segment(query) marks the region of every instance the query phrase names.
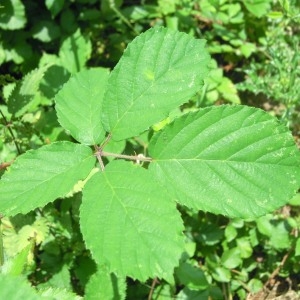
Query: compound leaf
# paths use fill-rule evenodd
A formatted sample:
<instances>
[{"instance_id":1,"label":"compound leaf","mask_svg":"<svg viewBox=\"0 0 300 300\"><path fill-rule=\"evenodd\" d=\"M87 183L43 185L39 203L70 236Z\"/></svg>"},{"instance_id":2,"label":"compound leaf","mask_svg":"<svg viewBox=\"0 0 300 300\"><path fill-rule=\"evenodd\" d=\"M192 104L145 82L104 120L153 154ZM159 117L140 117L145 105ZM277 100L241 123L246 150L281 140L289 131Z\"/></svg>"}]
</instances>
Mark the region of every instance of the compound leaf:
<instances>
[{"instance_id":1,"label":"compound leaf","mask_svg":"<svg viewBox=\"0 0 300 300\"><path fill-rule=\"evenodd\" d=\"M84 144L93 145L100 143L104 139L105 133L101 121L100 122L102 101L109 73L107 69L101 68L95 68L93 69L85 70L76 74L67 82L56 96L55 98L57 115L60 123L65 129L69 130L72 136L78 141Z\"/></svg>"},{"instance_id":2,"label":"compound leaf","mask_svg":"<svg viewBox=\"0 0 300 300\"><path fill-rule=\"evenodd\" d=\"M105 129L111 132L113 139L118 140L125 139L139 134L153 124L164 119L173 109L186 102L201 88L203 80L208 72L209 54L204 48L205 40L197 40L186 34L160 27L150 29L136 38L129 45L124 54L110 76L104 102L102 119Z\"/></svg>"},{"instance_id":3,"label":"compound leaf","mask_svg":"<svg viewBox=\"0 0 300 300\"><path fill-rule=\"evenodd\" d=\"M144 281L151 277L162 277L172 281L173 268L178 264L183 247L182 222L174 202L165 194L164 189L157 184L153 179L148 171L141 167L124 161L114 161L109 163L104 172L95 174L87 183L83 190L83 199L81 207L81 227L83 236L87 246L91 251L94 258L98 265L106 265L109 272L113 272L120 276L129 276Z\"/></svg>"},{"instance_id":4,"label":"compound leaf","mask_svg":"<svg viewBox=\"0 0 300 300\"><path fill-rule=\"evenodd\" d=\"M92 153L91 149L86 146L67 142L57 142L40 148L37 150L31 150L17 158L10 168L2 177L0 184L0 212L8 217L20 213L26 213L38 207L43 206L52 201L67 194L78 181L87 177L95 162L95 158Z\"/></svg>"},{"instance_id":5,"label":"compound leaf","mask_svg":"<svg viewBox=\"0 0 300 300\"><path fill-rule=\"evenodd\" d=\"M278 123L276 119L261 110L244 106L225 106L211 107L185 115L177 119L155 135L150 142L149 153L154 160L148 168L176 199L180 203L190 207L233 217L253 217L262 215L287 203L299 186L300 177L299 162L299 153L291 135L286 127Z\"/></svg>"}]
</instances>

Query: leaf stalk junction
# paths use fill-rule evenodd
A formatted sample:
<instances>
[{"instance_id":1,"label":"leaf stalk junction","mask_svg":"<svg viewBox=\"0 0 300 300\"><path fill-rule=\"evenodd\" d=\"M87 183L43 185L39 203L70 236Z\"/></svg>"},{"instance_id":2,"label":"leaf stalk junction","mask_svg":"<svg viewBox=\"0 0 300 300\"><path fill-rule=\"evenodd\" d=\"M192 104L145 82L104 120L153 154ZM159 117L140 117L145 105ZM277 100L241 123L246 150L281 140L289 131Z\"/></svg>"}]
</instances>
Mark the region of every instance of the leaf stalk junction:
<instances>
[{"instance_id":1,"label":"leaf stalk junction","mask_svg":"<svg viewBox=\"0 0 300 300\"><path fill-rule=\"evenodd\" d=\"M106 139L100 147L99 148L96 144L94 147L96 151L95 154L99 162L101 170L104 171L105 167L103 162L102 157L112 157L122 159L130 160L134 161L138 164L141 162L148 162L152 161L152 158L151 157L147 157L142 154L132 155L127 155L114 153L103 151L103 149L107 144L109 141L111 137L111 134L109 134Z\"/></svg>"}]
</instances>

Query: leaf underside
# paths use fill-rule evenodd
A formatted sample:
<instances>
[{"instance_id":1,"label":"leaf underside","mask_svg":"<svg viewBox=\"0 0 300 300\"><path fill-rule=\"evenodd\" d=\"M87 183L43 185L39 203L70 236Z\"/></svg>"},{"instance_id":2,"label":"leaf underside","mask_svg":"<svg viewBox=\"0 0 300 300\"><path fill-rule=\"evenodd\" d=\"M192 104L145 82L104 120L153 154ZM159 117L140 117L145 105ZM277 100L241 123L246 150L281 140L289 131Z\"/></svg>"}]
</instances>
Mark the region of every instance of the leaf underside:
<instances>
[{"instance_id":1,"label":"leaf underside","mask_svg":"<svg viewBox=\"0 0 300 300\"><path fill-rule=\"evenodd\" d=\"M149 153L154 160L149 167L150 172L161 182L176 199L179 203L197 209L226 215L232 217L252 217L259 216L278 208L286 203L293 195L299 186L299 153L291 135L286 127L280 124L272 117L261 110L244 106L225 106L211 107L189 114L177 119L153 137L149 145Z\"/></svg>"},{"instance_id":2,"label":"leaf underside","mask_svg":"<svg viewBox=\"0 0 300 300\"><path fill-rule=\"evenodd\" d=\"M101 114L101 107L109 73L107 69L99 68L95 68L93 69L85 70L75 75L65 84L60 92L55 96L56 105L56 109L59 121L62 126L69 131L76 140L84 144L93 145L100 143L106 135L100 120Z\"/></svg>"},{"instance_id":3,"label":"leaf underside","mask_svg":"<svg viewBox=\"0 0 300 300\"><path fill-rule=\"evenodd\" d=\"M187 34L160 27L152 28L139 36L129 44L118 64L112 72L108 81L108 86L103 105L102 121L105 129L112 134L112 139L121 140L138 135L150 126L166 117L171 111L187 101L202 87L204 77L208 74L209 53L204 48L205 40L196 40Z\"/></svg>"},{"instance_id":4,"label":"leaf underside","mask_svg":"<svg viewBox=\"0 0 300 300\"><path fill-rule=\"evenodd\" d=\"M36 150L31 150L18 157L7 172L2 177L0 183L0 211L3 215L10 216L20 213L26 213L38 207L42 207L54 200L67 194L79 180L86 178L93 167L95 163L95 159L90 148L86 146L67 142L57 142L40 148Z\"/></svg>"},{"instance_id":5,"label":"leaf underside","mask_svg":"<svg viewBox=\"0 0 300 300\"><path fill-rule=\"evenodd\" d=\"M84 239L96 262L100 265L106 265L109 272L114 272L120 276L129 276L144 281L151 277L167 278L171 280L174 266L178 265L183 246L183 237L182 233L183 227L181 218L174 202L164 193L164 189L158 185L144 168L122 161L113 161L106 167L105 171L94 175L83 188L83 198L80 215L81 219L81 228Z\"/></svg>"}]
</instances>

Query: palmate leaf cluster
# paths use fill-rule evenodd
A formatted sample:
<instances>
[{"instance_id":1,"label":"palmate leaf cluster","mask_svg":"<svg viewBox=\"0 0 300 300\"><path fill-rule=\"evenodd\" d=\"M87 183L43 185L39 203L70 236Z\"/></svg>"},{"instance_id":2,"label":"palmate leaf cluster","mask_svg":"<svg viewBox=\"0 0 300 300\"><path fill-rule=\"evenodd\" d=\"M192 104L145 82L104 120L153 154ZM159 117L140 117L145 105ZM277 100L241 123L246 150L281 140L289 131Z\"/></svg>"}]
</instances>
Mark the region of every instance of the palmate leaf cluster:
<instances>
[{"instance_id":1,"label":"palmate leaf cluster","mask_svg":"<svg viewBox=\"0 0 300 300\"><path fill-rule=\"evenodd\" d=\"M97 295L110 298L117 289L120 298L124 298L126 276L142 281L157 277L172 283L174 268L178 265L184 249L183 221L175 203L196 210L202 210L231 217L254 218L272 211L287 203L297 190L300 182L299 153L287 128L265 112L245 106L215 106L184 114L165 126L151 137L145 165L139 163L137 155L133 163L116 159L106 163L105 158L109 145L137 136L148 130L152 133L151 126L165 119L179 106L185 103L201 88L209 70L210 59L203 40L197 40L186 34L157 26L138 36L128 47L114 70L109 74L108 70L101 68L88 69L73 75L58 93L55 98L58 121L77 142L64 141L54 143L26 153L18 157L0 181L0 212L7 217L27 213L67 194L72 190L78 181L88 179L82 186L82 203L80 207L80 226L83 238L95 261L98 269L86 286L86 295L92 299L98 285ZM184 273L194 273L183 263L177 273L186 285ZM208 285L204 278L200 283L204 290ZM95 146L96 152L92 151L91 146Z\"/></svg>"}]
</instances>

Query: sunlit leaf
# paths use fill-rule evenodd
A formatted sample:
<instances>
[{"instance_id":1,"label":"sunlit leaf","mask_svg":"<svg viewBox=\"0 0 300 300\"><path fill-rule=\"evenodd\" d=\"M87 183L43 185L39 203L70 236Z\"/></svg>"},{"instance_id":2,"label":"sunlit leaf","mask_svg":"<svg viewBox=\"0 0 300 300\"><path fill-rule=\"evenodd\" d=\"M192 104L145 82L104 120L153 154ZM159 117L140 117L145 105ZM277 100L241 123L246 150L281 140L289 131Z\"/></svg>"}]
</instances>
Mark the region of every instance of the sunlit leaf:
<instances>
[{"instance_id":1,"label":"sunlit leaf","mask_svg":"<svg viewBox=\"0 0 300 300\"><path fill-rule=\"evenodd\" d=\"M0 212L4 215L8 216L20 213L26 213L38 207L43 206L52 201L67 194L78 181L85 178L91 170L95 162L95 158L90 148L86 146L67 142L57 142L40 148L37 150L31 150L17 158L10 168L2 177L0 183Z\"/></svg>"},{"instance_id":2,"label":"sunlit leaf","mask_svg":"<svg viewBox=\"0 0 300 300\"><path fill-rule=\"evenodd\" d=\"M183 248L182 223L179 213L176 209L175 203L166 195L163 188L153 180L149 172L142 167L123 161L113 161L106 167L105 171L95 174L86 184L83 191L83 199L80 216L82 233L87 246L91 251L93 257L98 264L107 266L109 272L114 272L120 276L129 276L144 281L150 277L161 277L172 280L173 269L178 263Z\"/></svg>"},{"instance_id":3,"label":"sunlit leaf","mask_svg":"<svg viewBox=\"0 0 300 300\"><path fill-rule=\"evenodd\" d=\"M299 186L299 152L288 129L274 118L261 110L244 106L221 106L206 108L179 118L159 132L150 141L149 148L150 156L155 159L150 165L150 170L175 199L180 203L193 208L234 217L255 217L272 211L287 203Z\"/></svg>"},{"instance_id":4,"label":"sunlit leaf","mask_svg":"<svg viewBox=\"0 0 300 300\"><path fill-rule=\"evenodd\" d=\"M103 140L105 133L100 119L102 103L108 76L109 74L107 69L99 68L93 68L95 69L85 70L73 76L63 87L59 93L55 96L57 114L59 122L65 129L69 130L72 136L81 143L89 145L94 145L99 143Z\"/></svg>"},{"instance_id":5,"label":"sunlit leaf","mask_svg":"<svg viewBox=\"0 0 300 300\"><path fill-rule=\"evenodd\" d=\"M112 133L113 139L119 140L138 135L151 125L166 118L171 110L188 101L202 86L204 78L208 72L209 55L205 48L205 40L197 40L186 34L160 27L150 29L131 42L116 67L112 72L108 82L108 87L103 105L103 114L102 119L105 129Z\"/></svg>"}]
</instances>

